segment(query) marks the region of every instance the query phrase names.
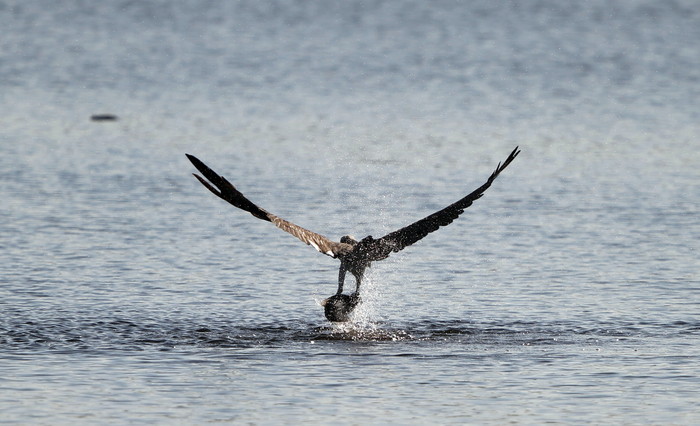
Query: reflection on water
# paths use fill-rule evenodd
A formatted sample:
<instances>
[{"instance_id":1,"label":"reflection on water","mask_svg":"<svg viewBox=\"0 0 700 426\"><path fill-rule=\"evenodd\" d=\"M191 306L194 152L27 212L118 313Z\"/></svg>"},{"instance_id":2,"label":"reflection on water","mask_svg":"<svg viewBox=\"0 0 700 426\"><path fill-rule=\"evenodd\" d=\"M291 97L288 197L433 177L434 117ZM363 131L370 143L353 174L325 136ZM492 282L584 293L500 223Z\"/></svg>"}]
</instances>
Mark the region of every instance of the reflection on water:
<instances>
[{"instance_id":1,"label":"reflection on water","mask_svg":"<svg viewBox=\"0 0 700 426\"><path fill-rule=\"evenodd\" d=\"M438 344L510 346L587 344L592 342L604 346L623 340L639 341L646 338L678 339L682 340L700 331L700 323L680 321L671 323L653 322L632 323L616 322L601 322L586 326L578 322L501 322L479 323L471 321L439 320L406 321L396 325L384 322L308 323L292 321L241 325L231 318L194 322L160 318L143 318L131 320L122 318L102 319L44 317L32 319L15 318L5 322L0 342L5 349L12 351L35 350L97 352L108 350L122 351L179 350L207 347L238 348L283 346L287 343L303 343L339 340L372 342L391 341L410 341L429 347Z\"/></svg>"}]
</instances>

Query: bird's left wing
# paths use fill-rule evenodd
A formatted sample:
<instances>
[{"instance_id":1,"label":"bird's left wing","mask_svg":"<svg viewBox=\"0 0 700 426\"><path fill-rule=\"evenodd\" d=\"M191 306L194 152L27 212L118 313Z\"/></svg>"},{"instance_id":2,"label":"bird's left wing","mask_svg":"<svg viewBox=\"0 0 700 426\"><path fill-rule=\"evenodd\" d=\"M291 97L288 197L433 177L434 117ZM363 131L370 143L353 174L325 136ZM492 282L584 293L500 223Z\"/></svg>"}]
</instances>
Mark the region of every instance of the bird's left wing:
<instances>
[{"instance_id":1,"label":"bird's left wing","mask_svg":"<svg viewBox=\"0 0 700 426\"><path fill-rule=\"evenodd\" d=\"M454 203L410 225L388 234L381 238L375 239L370 236L363 239L354 248L353 255L370 262L385 259L393 252L397 252L418 241L443 226L450 224L467 208L476 200L480 198L498 176L519 154L520 150L516 147L502 164L500 163L484 184L466 196Z\"/></svg>"}]
</instances>

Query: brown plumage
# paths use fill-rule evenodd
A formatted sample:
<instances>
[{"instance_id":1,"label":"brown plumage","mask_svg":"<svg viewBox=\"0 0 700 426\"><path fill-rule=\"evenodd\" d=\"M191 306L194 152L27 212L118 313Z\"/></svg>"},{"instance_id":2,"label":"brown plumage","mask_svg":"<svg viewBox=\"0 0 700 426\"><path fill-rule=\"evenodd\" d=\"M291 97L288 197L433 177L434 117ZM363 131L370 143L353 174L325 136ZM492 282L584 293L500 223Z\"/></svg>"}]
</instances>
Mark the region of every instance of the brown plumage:
<instances>
[{"instance_id":1,"label":"brown plumage","mask_svg":"<svg viewBox=\"0 0 700 426\"><path fill-rule=\"evenodd\" d=\"M333 309L326 308L326 317L332 321L346 321L348 315L355 307L359 301L359 288L366 268L373 262L385 259L393 252L397 252L413 244L443 226L450 224L487 190L498 176L517 156L520 152L517 146L504 162L499 164L484 184L456 202L418 221L378 239L368 236L359 241L349 236L344 236L337 242L285 220L259 207L249 200L227 180L215 172L194 156L186 154L187 157L203 176L193 174L203 185L218 197L262 220L268 221L284 231L293 235L308 245L312 246L322 253L340 260L341 264L339 272L338 289L335 296L326 300L326 305L333 300ZM337 296L342 294L346 270L356 278L356 289L354 298L346 300Z\"/></svg>"}]
</instances>

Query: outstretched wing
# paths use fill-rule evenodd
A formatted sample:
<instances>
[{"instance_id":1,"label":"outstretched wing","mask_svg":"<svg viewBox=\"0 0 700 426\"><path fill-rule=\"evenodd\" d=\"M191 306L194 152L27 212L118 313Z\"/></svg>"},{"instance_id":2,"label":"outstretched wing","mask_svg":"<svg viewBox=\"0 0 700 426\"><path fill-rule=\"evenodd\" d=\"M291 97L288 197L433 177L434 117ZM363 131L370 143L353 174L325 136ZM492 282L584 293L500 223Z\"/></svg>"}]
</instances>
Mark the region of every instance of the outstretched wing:
<instances>
[{"instance_id":1,"label":"outstretched wing","mask_svg":"<svg viewBox=\"0 0 700 426\"><path fill-rule=\"evenodd\" d=\"M517 146L502 164L500 162L485 184L468 195L454 203L412 224L391 233L379 239L374 239L370 236L360 241L355 247L353 254L368 262L381 260L386 258L393 252L397 252L414 243L440 228L453 222L467 208L476 200L480 198L498 176L517 156L520 152Z\"/></svg>"},{"instance_id":2,"label":"outstretched wing","mask_svg":"<svg viewBox=\"0 0 700 426\"><path fill-rule=\"evenodd\" d=\"M204 177L193 174L204 186L217 196L237 207L250 213L260 219L271 222L277 227L290 234L324 254L335 258L339 255L350 251L353 247L348 244L335 242L322 235L315 233L276 216L259 207L249 200L226 179L215 172L194 156L186 154L188 158Z\"/></svg>"}]
</instances>

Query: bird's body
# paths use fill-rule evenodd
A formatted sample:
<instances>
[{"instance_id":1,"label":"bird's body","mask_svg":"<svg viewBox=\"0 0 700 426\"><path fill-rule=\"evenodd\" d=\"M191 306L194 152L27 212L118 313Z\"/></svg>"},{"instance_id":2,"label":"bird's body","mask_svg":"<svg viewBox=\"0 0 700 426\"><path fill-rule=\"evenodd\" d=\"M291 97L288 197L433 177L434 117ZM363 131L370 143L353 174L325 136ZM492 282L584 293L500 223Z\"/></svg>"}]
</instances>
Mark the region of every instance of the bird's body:
<instances>
[{"instance_id":1,"label":"bird's body","mask_svg":"<svg viewBox=\"0 0 700 426\"><path fill-rule=\"evenodd\" d=\"M199 181L213 193L231 204L250 213L257 218L270 222L282 230L291 234L322 253L340 260L337 294L324 301L325 315L331 321L348 321L348 316L360 301L359 294L360 287L365 270L373 262L385 259L393 252L397 252L421 239L430 233L449 224L477 199L481 197L500 173L513 161L520 151L516 147L504 162L499 164L486 183L458 201L412 224L377 239L368 236L359 241L350 236L343 236L338 243L324 236L301 227L270 213L251 202L226 179L216 173L194 156L186 154L188 158L204 177L194 174ZM346 272L352 273L356 281L356 288L354 294L347 296L342 294Z\"/></svg>"}]
</instances>

